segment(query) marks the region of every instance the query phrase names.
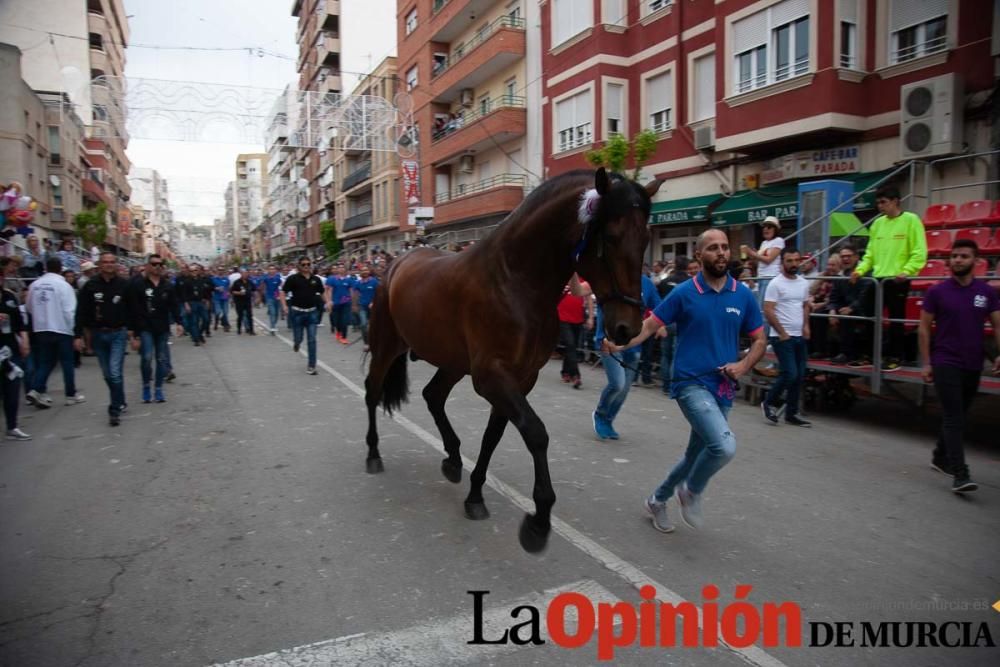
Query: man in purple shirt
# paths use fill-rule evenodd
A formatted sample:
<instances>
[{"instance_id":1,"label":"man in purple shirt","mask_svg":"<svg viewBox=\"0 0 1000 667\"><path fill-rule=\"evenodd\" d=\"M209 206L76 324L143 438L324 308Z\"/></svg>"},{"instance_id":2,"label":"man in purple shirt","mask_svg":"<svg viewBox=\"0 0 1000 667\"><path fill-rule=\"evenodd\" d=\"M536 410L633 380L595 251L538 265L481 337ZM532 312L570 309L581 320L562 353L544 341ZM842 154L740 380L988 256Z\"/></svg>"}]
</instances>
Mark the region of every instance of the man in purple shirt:
<instances>
[{"instance_id":1,"label":"man in purple shirt","mask_svg":"<svg viewBox=\"0 0 1000 667\"><path fill-rule=\"evenodd\" d=\"M994 335L1000 347L1000 296L984 281L975 279L972 272L978 253L978 245L973 240L959 239L952 246L949 267L953 277L932 287L925 296L919 327L919 344L925 382L933 382L943 413L942 427L932 458L931 468L953 476L952 492L963 493L977 490L977 484L971 480L965 460L962 441L964 416L978 390L984 357L984 323L987 319L992 323ZM993 374L1000 374L1000 354L992 363ZM936 330L932 346L931 329L936 322Z\"/></svg>"}]
</instances>

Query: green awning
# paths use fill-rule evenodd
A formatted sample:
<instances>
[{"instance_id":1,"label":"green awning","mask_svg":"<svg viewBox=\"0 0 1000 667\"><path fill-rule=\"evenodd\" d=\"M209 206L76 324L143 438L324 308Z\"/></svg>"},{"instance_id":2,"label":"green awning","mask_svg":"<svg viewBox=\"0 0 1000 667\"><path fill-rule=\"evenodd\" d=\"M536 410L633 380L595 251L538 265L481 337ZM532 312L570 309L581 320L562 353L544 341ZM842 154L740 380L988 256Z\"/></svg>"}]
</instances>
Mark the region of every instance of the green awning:
<instances>
[{"instance_id":1,"label":"green awning","mask_svg":"<svg viewBox=\"0 0 1000 667\"><path fill-rule=\"evenodd\" d=\"M651 210L650 225L686 224L693 223L706 223L709 219L709 207L720 198L719 195L706 195L654 203Z\"/></svg>"},{"instance_id":2,"label":"green awning","mask_svg":"<svg viewBox=\"0 0 1000 667\"><path fill-rule=\"evenodd\" d=\"M776 185L762 187L757 189L740 191L722 201L712 214L712 224L716 226L725 226L761 223L767 216L774 216L781 220L798 220L798 195L796 186Z\"/></svg>"},{"instance_id":3,"label":"green awning","mask_svg":"<svg viewBox=\"0 0 1000 667\"><path fill-rule=\"evenodd\" d=\"M855 214L844 212L835 212L830 214L830 237L845 237L850 236L861 237L865 237L869 236L869 231Z\"/></svg>"}]
</instances>

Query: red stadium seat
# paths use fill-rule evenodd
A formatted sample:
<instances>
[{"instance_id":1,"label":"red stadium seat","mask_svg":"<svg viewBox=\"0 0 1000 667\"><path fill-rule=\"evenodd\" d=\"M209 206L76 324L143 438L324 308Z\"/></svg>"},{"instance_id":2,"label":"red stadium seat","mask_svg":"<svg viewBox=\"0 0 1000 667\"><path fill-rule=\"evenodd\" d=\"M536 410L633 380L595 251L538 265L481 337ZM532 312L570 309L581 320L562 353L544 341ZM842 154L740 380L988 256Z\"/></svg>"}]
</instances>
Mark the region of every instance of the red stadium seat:
<instances>
[{"instance_id":1,"label":"red stadium seat","mask_svg":"<svg viewBox=\"0 0 1000 667\"><path fill-rule=\"evenodd\" d=\"M993 236L985 247L981 245L980 251L987 254L1000 254L1000 228L997 228Z\"/></svg>"},{"instance_id":2,"label":"red stadium seat","mask_svg":"<svg viewBox=\"0 0 1000 667\"><path fill-rule=\"evenodd\" d=\"M990 229L986 227L973 227L971 228L965 228L957 230L955 239L969 239L975 241L978 247L981 249L989 245L992 240L992 233Z\"/></svg>"},{"instance_id":3,"label":"red stadium seat","mask_svg":"<svg viewBox=\"0 0 1000 667\"><path fill-rule=\"evenodd\" d=\"M984 258L980 257L976 259L973 270L973 275L976 277L986 277L988 273L988 261Z\"/></svg>"},{"instance_id":4,"label":"red stadium seat","mask_svg":"<svg viewBox=\"0 0 1000 667\"><path fill-rule=\"evenodd\" d=\"M919 272L918 276L945 276L949 275L945 261L936 259L927 260L927 262L923 269ZM917 291L924 291L940 281L914 279L911 283L911 289Z\"/></svg>"},{"instance_id":5,"label":"red stadium seat","mask_svg":"<svg viewBox=\"0 0 1000 667\"><path fill-rule=\"evenodd\" d=\"M925 213L924 224L925 228L929 228L946 227L955 220L957 213L955 204L945 203L943 204L936 204L929 207Z\"/></svg>"},{"instance_id":6,"label":"red stadium seat","mask_svg":"<svg viewBox=\"0 0 1000 667\"><path fill-rule=\"evenodd\" d=\"M928 249L928 254L932 256L949 256L953 241L953 232L949 230L932 230L926 232L926 237Z\"/></svg>"},{"instance_id":7,"label":"red stadium seat","mask_svg":"<svg viewBox=\"0 0 1000 667\"><path fill-rule=\"evenodd\" d=\"M920 320L922 307L924 300L922 296L908 296L905 305L905 318L908 320ZM909 330L917 329L918 324L915 322L911 323L909 322L905 324L905 328Z\"/></svg>"},{"instance_id":8,"label":"red stadium seat","mask_svg":"<svg viewBox=\"0 0 1000 667\"><path fill-rule=\"evenodd\" d=\"M960 207L955 222L963 224L985 224L990 221L994 212L994 207L992 202L988 200L975 200L964 203Z\"/></svg>"}]
</instances>

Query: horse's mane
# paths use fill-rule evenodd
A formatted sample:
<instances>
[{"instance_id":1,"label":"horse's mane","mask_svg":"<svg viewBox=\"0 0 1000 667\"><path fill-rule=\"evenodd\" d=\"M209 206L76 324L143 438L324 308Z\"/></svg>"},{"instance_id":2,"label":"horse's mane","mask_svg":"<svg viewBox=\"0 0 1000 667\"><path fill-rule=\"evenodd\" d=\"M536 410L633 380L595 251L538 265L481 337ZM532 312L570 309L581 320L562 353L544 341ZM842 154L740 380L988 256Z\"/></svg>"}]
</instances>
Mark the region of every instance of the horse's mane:
<instances>
[{"instance_id":1,"label":"horse's mane","mask_svg":"<svg viewBox=\"0 0 1000 667\"><path fill-rule=\"evenodd\" d=\"M529 215L543 205L550 202L555 198L563 195L568 188L577 189L580 185L593 184L594 178L594 171L586 169L579 169L564 173L543 182L528 195L501 223L501 228L516 224L520 220ZM583 181L579 184L575 181Z\"/></svg>"}]
</instances>

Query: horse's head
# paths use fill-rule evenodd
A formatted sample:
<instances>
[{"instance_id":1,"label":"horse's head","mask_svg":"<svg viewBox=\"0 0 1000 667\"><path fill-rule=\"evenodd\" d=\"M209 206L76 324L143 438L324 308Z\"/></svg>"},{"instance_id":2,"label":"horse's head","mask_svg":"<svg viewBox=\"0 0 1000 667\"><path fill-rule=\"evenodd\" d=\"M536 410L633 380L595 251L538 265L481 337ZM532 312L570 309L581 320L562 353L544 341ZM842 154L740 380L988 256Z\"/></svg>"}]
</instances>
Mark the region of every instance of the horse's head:
<instances>
[{"instance_id":1,"label":"horse's head","mask_svg":"<svg viewBox=\"0 0 1000 667\"><path fill-rule=\"evenodd\" d=\"M580 222L586 225L582 251L577 261L577 272L588 281L603 310L605 335L617 344L625 343L637 334L642 324L643 306L641 296L641 278L644 254L649 238L647 225L651 207L651 199L663 182L655 179L644 187L635 182L617 175L610 175L601 167L595 174L595 187L583 194L580 204Z\"/></svg>"}]
</instances>

